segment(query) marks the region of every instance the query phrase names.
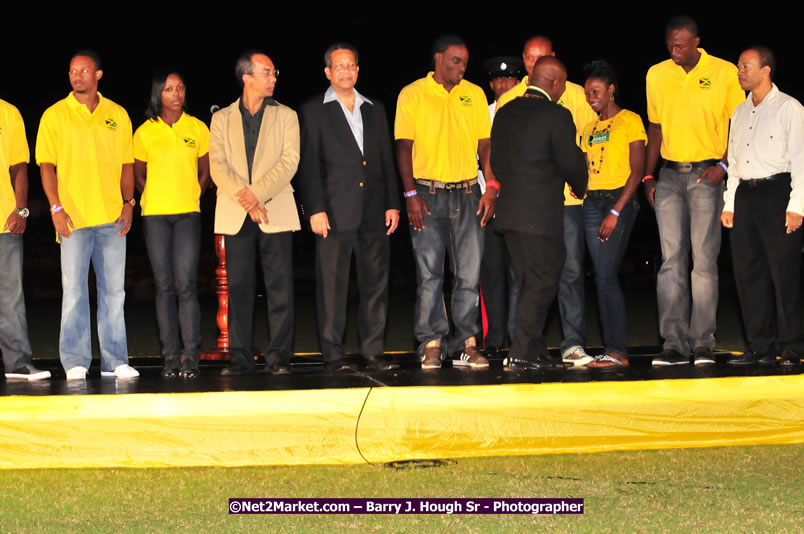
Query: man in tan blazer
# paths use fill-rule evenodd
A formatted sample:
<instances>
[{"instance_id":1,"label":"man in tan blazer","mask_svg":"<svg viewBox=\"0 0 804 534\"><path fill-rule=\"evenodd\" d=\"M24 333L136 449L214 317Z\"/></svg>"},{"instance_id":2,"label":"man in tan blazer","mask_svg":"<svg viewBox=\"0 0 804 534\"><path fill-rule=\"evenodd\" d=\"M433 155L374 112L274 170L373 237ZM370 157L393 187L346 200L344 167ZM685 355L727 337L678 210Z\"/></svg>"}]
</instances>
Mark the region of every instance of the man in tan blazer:
<instances>
[{"instance_id":1,"label":"man in tan blazer","mask_svg":"<svg viewBox=\"0 0 804 534\"><path fill-rule=\"evenodd\" d=\"M270 57L260 52L250 51L239 57L235 73L243 88L242 98L213 115L210 130L210 161L212 178L217 186L217 201L215 219L215 233L225 234L225 241L229 294L229 330L231 365L222 371L222 375L230 376L254 373L256 369L252 351L256 251L261 262L266 291L270 339L270 344L266 356L266 368L272 372L285 371L291 356L294 331L294 312L291 232L301 229L291 183L299 162L299 127L296 112L272 99L278 73Z\"/></svg>"}]
</instances>

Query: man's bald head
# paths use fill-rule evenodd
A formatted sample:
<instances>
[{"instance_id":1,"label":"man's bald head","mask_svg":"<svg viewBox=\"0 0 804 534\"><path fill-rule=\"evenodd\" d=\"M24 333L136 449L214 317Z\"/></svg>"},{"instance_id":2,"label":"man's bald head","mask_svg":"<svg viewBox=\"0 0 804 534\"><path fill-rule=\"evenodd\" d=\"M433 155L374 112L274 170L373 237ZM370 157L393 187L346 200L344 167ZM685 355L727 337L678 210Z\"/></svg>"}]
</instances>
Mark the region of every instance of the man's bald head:
<instances>
[{"instance_id":1,"label":"man's bald head","mask_svg":"<svg viewBox=\"0 0 804 534\"><path fill-rule=\"evenodd\" d=\"M566 86L567 72L565 67L562 62L552 56L543 56L535 63L529 79L530 84L540 88L548 94L553 102L557 101L565 91Z\"/></svg>"},{"instance_id":2,"label":"man's bald head","mask_svg":"<svg viewBox=\"0 0 804 534\"><path fill-rule=\"evenodd\" d=\"M523 48L523 62L529 76L536 61L542 57L547 56L554 56L555 54L552 47L552 42L549 38L542 36L534 36L527 40Z\"/></svg>"}]
</instances>

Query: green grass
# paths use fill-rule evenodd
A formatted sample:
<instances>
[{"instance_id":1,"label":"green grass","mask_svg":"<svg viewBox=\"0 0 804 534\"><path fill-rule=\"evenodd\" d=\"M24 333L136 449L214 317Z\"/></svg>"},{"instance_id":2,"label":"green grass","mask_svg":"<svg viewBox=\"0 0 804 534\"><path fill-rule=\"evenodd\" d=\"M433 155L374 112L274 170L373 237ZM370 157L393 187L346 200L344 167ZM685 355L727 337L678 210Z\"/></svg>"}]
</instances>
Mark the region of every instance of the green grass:
<instances>
[{"instance_id":1,"label":"green grass","mask_svg":"<svg viewBox=\"0 0 804 534\"><path fill-rule=\"evenodd\" d=\"M534 531L563 532L801 532L804 510L802 493L804 448L800 445L624 452L599 454L480 458L462 460L439 467L397 470L380 466L355 466L162 469L115 469L0 471L0 528L6 532L174 532L321 532L530 532ZM342 515L236 516L228 514L228 497L584 497L586 513L582 516L448 515Z\"/></svg>"}]
</instances>

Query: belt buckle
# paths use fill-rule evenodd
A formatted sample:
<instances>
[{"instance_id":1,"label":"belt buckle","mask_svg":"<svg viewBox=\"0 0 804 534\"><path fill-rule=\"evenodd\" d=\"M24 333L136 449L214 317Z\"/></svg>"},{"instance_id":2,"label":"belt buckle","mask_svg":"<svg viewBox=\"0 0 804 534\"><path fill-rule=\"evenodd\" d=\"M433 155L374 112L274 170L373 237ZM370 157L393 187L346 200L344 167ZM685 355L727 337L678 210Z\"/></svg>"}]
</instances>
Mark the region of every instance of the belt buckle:
<instances>
[{"instance_id":1,"label":"belt buckle","mask_svg":"<svg viewBox=\"0 0 804 534\"><path fill-rule=\"evenodd\" d=\"M692 172L693 168L693 163L691 162L679 162L678 165L678 172L683 173L688 173Z\"/></svg>"}]
</instances>

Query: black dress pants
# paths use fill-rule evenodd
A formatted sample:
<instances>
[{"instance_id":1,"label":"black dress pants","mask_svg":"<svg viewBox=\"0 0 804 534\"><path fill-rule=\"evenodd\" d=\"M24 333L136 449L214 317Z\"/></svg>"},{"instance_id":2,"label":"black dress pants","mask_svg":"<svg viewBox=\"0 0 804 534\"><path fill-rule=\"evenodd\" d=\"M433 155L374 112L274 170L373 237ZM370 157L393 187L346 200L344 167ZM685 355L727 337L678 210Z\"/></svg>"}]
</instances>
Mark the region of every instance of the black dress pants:
<instances>
[{"instance_id":1,"label":"black dress pants","mask_svg":"<svg viewBox=\"0 0 804 534\"><path fill-rule=\"evenodd\" d=\"M359 331L362 354L367 357L384 354L384 339L388 301L388 278L390 259L390 242L384 231L370 231L359 229L352 231L329 231L327 238L316 236L317 315L322 356L325 361L334 361L346 357L343 341L346 318L350 268L352 254L354 251L360 300L359 309Z\"/></svg>"},{"instance_id":2,"label":"black dress pants","mask_svg":"<svg viewBox=\"0 0 804 534\"><path fill-rule=\"evenodd\" d=\"M786 210L791 189L789 176L772 180L740 183L735 196L734 224L731 234L731 244L734 272L749 349L761 355L789 349L801 353L800 277L802 236L803 228L787 235L785 225Z\"/></svg>"},{"instance_id":3,"label":"black dress pants","mask_svg":"<svg viewBox=\"0 0 804 534\"><path fill-rule=\"evenodd\" d=\"M232 364L253 370L255 366L252 346L254 305L256 294L256 262L258 257L261 262L266 293L270 340L265 363L289 364L294 336L294 308L292 254L292 232L264 234L255 222L247 217L237 235L225 235L225 241L229 296L229 339Z\"/></svg>"}]
</instances>

